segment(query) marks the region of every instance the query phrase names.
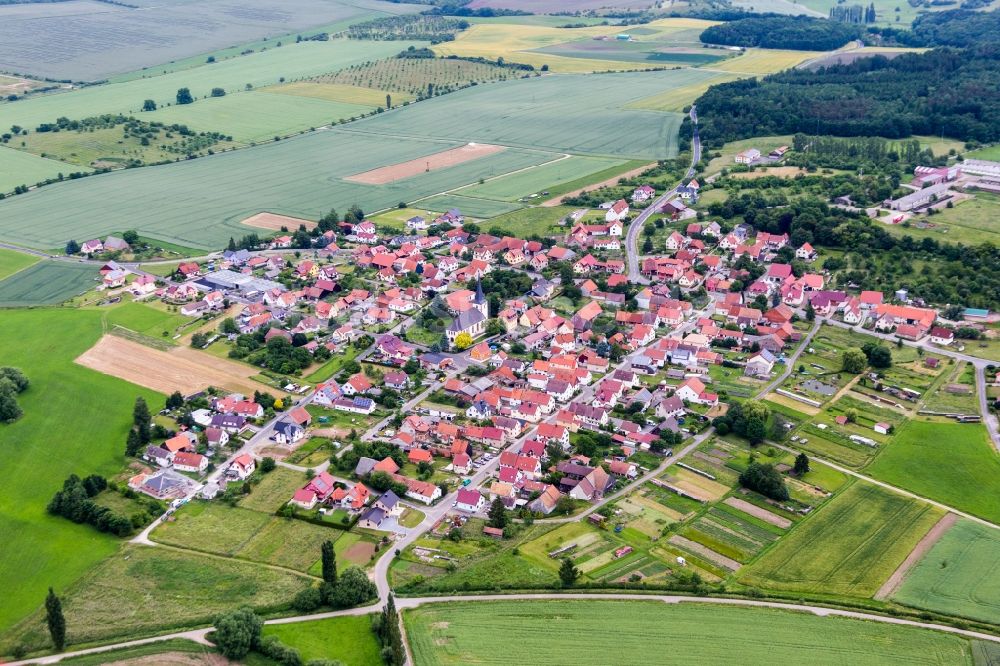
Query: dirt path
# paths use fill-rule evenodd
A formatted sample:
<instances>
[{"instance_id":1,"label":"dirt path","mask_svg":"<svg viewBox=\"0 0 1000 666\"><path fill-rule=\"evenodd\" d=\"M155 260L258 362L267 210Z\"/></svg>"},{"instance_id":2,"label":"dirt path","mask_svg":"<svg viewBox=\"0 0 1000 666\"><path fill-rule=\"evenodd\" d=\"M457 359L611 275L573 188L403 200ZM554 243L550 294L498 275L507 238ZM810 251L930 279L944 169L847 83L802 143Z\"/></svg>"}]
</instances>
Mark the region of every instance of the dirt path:
<instances>
[{"instance_id":1,"label":"dirt path","mask_svg":"<svg viewBox=\"0 0 1000 666\"><path fill-rule=\"evenodd\" d=\"M959 518L955 513L948 513L936 523L918 543L898 568L882 586L874 596L875 600L882 600L891 596L901 584L907 573L930 549Z\"/></svg>"},{"instance_id":2,"label":"dirt path","mask_svg":"<svg viewBox=\"0 0 1000 666\"><path fill-rule=\"evenodd\" d=\"M562 198L576 196L585 191L590 191L605 186L611 186L616 185L619 180L623 178L630 178L639 175L645 171L657 165L658 163L654 162L623 173L603 181L566 193L545 201L539 205L547 208L561 205Z\"/></svg>"}]
</instances>

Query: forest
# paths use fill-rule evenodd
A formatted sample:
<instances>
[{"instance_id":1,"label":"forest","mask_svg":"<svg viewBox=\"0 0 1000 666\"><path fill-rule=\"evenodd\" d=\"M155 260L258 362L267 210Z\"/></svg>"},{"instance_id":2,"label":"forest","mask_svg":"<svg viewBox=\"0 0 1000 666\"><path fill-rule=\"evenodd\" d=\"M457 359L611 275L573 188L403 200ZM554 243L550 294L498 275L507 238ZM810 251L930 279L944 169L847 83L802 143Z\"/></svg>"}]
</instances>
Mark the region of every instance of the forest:
<instances>
[{"instance_id":1,"label":"forest","mask_svg":"<svg viewBox=\"0 0 1000 666\"><path fill-rule=\"evenodd\" d=\"M898 42L913 46L943 46L968 47L1000 43L1000 11L980 12L962 9L940 12L929 12L917 17L913 24L911 32L895 35Z\"/></svg>"},{"instance_id":2,"label":"forest","mask_svg":"<svg viewBox=\"0 0 1000 666\"><path fill-rule=\"evenodd\" d=\"M985 143L1000 141L1000 45L966 50L938 49L923 53L906 53L892 59L878 56L814 70L788 70L759 80L747 79L713 86L697 100L702 142L715 149L726 142L758 136L803 133L846 137L869 136L903 138L918 134L945 136L965 141Z\"/></svg>"},{"instance_id":3,"label":"forest","mask_svg":"<svg viewBox=\"0 0 1000 666\"><path fill-rule=\"evenodd\" d=\"M735 46L816 51L836 49L861 36L862 31L859 26L837 21L800 16L767 15L744 18L710 27L701 33L700 40L705 43Z\"/></svg>"}]
</instances>

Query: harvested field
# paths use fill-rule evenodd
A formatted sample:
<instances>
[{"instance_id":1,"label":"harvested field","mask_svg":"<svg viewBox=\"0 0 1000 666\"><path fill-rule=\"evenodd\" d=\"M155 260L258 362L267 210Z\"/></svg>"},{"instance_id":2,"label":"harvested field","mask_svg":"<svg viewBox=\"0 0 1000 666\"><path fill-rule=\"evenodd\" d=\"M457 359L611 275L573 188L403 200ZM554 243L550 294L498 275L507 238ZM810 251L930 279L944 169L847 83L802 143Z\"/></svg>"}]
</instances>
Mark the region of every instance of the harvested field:
<instances>
[{"instance_id":1,"label":"harvested field","mask_svg":"<svg viewBox=\"0 0 1000 666\"><path fill-rule=\"evenodd\" d=\"M284 227L291 231L298 229L300 225L304 225L307 230L311 230L316 226L316 222L310 220L266 212L262 212L245 219L240 222L241 224L252 227L275 231L279 231Z\"/></svg>"},{"instance_id":2,"label":"harvested field","mask_svg":"<svg viewBox=\"0 0 1000 666\"><path fill-rule=\"evenodd\" d=\"M773 525L785 529L791 526L791 521L785 518L738 498L730 497L724 501L725 504L766 522Z\"/></svg>"},{"instance_id":3,"label":"harvested field","mask_svg":"<svg viewBox=\"0 0 1000 666\"><path fill-rule=\"evenodd\" d=\"M784 178L790 178L800 174L805 174L806 170L800 167L792 166L781 166L777 167L771 167L748 172L731 173L732 178L743 180L752 180L765 177L772 176Z\"/></svg>"},{"instance_id":4,"label":"harvested field","mask_svg":"<svg viewBox=\"0 0 1000 666\"><path fill-rule=\"evenodd\" d=\"M937 542L955 523L959 519L956 514L948 513L937 522L918 543L899 567L882 586L873 597L878 600L888 598L898 589L907 573Z\"/></svg>"},{"instance_id":5,"label":"harvested field","mask_svg":"<svg viewBox=\"0 0 1000 666\"><path fill-rule=\"evenodd\" d=\"M381 185L412 177L430 171L454 166L503 151L506 147L489 144L470 143L464 146L443 151L397 164L389 165L354 175L345 177L345 181L373 185Z\"/></svg>"},{"instance_id":6,"label":"harvested field","mask_svg":"<svg viewBox=\"0 0 1000 666\"><path fill-rule=\"evenodd\" d=\"M341 555L342 558L351 564L363 567L368 565L375 552L375 544L367 541L360 541L349 546Z\"/></svg>"},{"instance_id":7,"label":"harvested field","mask_svg":"<svg viewBox=\"0 0 1000 666\"><path fill-rule=\"evenodd\" d=\"M669 542L693 553L703 558L708 561L725 568L731 571L735 571L742 566L740 562L724 556L698 543L679 535L670 536Z\"/></svg>"},{"instance_id":8,"label":"harvested field","mask_svg":"<svg viewBox=\"0 0 1000 666\"><path fill-rule=\"evenodd\" d=\"M95 370L165 394L177 391L187 394L203 390L208 386L216 386L239 392L252 394L263 387L249 378L258 373L252 367L219 358L184 347L178 347L168 352L150 348L139 343L112 335L104 335L95 345L75 359L76 363Z\"/></svg>"}]
</instances>

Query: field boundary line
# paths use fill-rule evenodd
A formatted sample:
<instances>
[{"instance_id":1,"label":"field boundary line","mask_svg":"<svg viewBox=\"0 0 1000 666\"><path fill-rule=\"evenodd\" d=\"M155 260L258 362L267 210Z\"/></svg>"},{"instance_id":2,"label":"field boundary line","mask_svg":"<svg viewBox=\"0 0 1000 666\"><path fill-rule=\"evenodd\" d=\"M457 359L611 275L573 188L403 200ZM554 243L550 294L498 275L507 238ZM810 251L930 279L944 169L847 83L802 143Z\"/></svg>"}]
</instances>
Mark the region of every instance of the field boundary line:
<instances>
[{"instance_id":1,"label":"field boundary line","mask_svg":"<svg viewBox=\"0 0 1000 666\"><path fill-rule=\"evenodd\" d=\"M958 521L958 515L950 512L944 515L920 540L897 569L875 594L873 598L877 600L883 600L891 596L903 582L907 573L940 539Z\"/></svg>"}]
</instances>

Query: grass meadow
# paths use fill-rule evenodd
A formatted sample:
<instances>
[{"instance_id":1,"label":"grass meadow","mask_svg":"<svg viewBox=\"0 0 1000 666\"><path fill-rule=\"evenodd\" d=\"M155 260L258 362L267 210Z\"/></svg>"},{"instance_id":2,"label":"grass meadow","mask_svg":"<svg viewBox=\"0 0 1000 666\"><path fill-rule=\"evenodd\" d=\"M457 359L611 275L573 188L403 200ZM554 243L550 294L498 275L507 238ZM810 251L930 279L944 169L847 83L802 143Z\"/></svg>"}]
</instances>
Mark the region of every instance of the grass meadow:
<instances>
[{"instance_id":1,"label":"grass meadow","mask_svg":"<svg viewBox=\"0 0 1000 666\"><path fill-rule=\"evenodd\" d=\"M119 539L47 514L44 507L69 474L118 474L124 460L124 443L135 398L143 395L153 409L162 404L163 396L74 364L73 359L94 344L102 333L101 313L95 310L34 309L4 311L0 316L0 345L4 364L22 368L32 384L18 399L25 414L13 424L0 425L4 453L0 458L0 475L5 480L0 489L0 533L5 535L0 554L0 589L7 590L0 606L0 635L42 603L49 585L61 592L87 571L119 549Z\"/></svg>"},{"instance_id":2,"label":"grass meadow","mask_svg":"<svg viewBox=\"0 0 1000 666\"><path fill-rule=\"evenodd\" d=\"M694 663L731 663L736 653L741 663L800 663L806 654L811 665L845 664L881 666L886 663L972 664L971 647L967 639L916 628L766 609L749 609L707 604L668 605L651 601L551 601L496 601L488 603L460 602L430 605L404 612L404 620L416 663L424 665L537 663L538 655L551 654L550 663L584 666L623 663L689 664ZM498 636L498 630L516 639L507 641Z\"/></svg>"},{"instance_id":3,"label":"grass meadow","mask_svg":"<svg viewBox=\"0 0 1000 666\"><path fill-rule=\"evenodd\" d=\"M0 193L6 194L12 192L14 188L22 185L33 186L39 182L56 177L61 173L68 176L69 173L79 171L91 171L87 168L43 157L4 146L0 148Z\"/></svg>"},{"instance_id":4,"label":"grass meadow","mask_svg":"<svg viewBox=\"0 0 1000 666\"><path fill-rule=\"evenodd\" d=\"M505 233L520 238L536 235L541 236L547 236L565 232L566 228L559 225L560 221L568 216L575 209L565 206L557 206L555 207L536 207L526 208L493 218L483 225L488 229L496 227Z\"/></svg>"},{"instance_id":5,"label":"grass meadow","mask_svg":"<svg viewBox=\"0 0 1000 666\"><path fill-rule=\"evenodd\" d=\"M14 307L58 304L95 286L95 280L98 276L94 266L64 261L42 260L31 265L0 281L0 307Z\"/></svg>"},{"instance_id":6,"label":"grass meadow","mask_svg":"<svg viewBox=\"0 0 1000 666\"><path fill-rule=\"evenodd\" d=\"M940 510L862 482L856 482L804 520L760 559L746 569L739 581L747 584L784 590L869 597L874 594L942 514Z\"/></svg>"},{"instance_id":7,"label":"grass meadow","mask_svg":"<svg viewBox=\"0 0 1000 666\"><path fill-rule=\"evenodd\" d=\"M960 518L907 574L903 583L892 596L893 601L916 607L993 623L1000 623L1000 531Z\"/></svg>"},{"instance_id":8,"label":"grass meadow","mask_svg":"<svg viewBox=\"0 0 1000 666\"><path fill-rule=\"evenodd\" d=\"M992 447L984 426L980 424L962 424L912 421L905 425L865 471L874 477L994 522L1000 522L1000 458Z\"/></svg>"},{"instance_id":9,"label":"grass meadow","mask_svg":"<svg viewBox=\"0 0 1000 666\"><path fill-rule=\"evenodd\" d=\"M40 257L6 249L0 249L0 281L5 279L18 272L23 270L40 261Z\"/></svg>"},{"instance_id":10,"label":"grass meadow","mask_svg":"<svg viewBox=\"0 0 1000 666\"><path fill-rule=\"evenodd\" d=\"M545 200L552 197L540 194L544 191L551 191L553 187L584 178L592 179L596 174L619 169L626 161L594 157L572 156L520 172L500 177L481 184L476 184L459 190L457 194L489 199L514 202L531 195L539 195L539 200Z\"/></svg>"},{"instance_id":11,"label":"grass meadow","mask_svg":"<svg viewBox=\"0 0 1000 666\"><path fill-rule=\"evenodd\" d=\"M323 659L338 660L346 666L368 666L381 663L380 647L372 631L371 625L372 617L367 615L332 618L306 622L265 626L263 636L277 636L284 644L299 650L303 660Z\"/></svg>"}]
</instances>

